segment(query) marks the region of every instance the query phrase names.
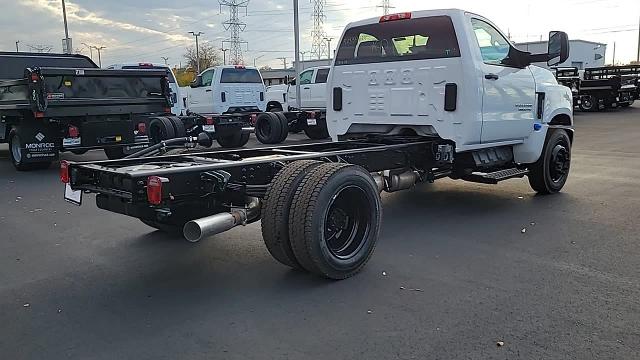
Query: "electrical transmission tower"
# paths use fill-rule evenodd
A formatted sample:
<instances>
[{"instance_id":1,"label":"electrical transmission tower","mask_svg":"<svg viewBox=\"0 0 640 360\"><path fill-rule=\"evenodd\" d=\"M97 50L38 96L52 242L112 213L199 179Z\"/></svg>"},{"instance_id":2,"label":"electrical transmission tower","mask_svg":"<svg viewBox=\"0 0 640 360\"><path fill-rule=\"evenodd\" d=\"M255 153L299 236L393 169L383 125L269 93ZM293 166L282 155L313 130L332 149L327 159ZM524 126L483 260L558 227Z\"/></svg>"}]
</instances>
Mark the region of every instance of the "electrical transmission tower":
<instances>
[{"instance_id":1,"label":"electrical transmission tower","mask_svg":"<svg viewBox=\"0 0 640 360\"><path fill-rule=\"evenodd\" d=\"M229 48L231 55L231 62L234 64L243 64L242 44L249 44L241 38L240 33L244 31L246 27L246 23L241 22L239 16L239 9L244 7L246 11L249 0L219 0L220 6L227 6L229 9L229 20L223 22L224 29L230 32L230 37L223 41L223 48L225 43L229 43Z\"/></svg>"},{"instance_id":2,"label":"electrical transmission tower","mask_svg":"<svg viewBox=\"0 0 640 360\"><path fill-rule=\"evenodd\" d=\"M312 37L312 43L311 54L319 59L320 59L324 56L328 56L327 48L324 45L324 40L326 37L324 30L324 22L326 18L324 14L324 9L326 0L310 0L313 4L313 28L311 33Z\"/></svg>"},{"instance_id":3,"label":"electrical transmission tower","mask_svg":"<svg viewBox=\"0 0 640 360\"><path fill-rule=\"evenodd\" d=\"M383 15L387 15L390 13L390 9L394 7L390 5L390 0L382 0L382 4L379 6L377 7L381 7L383 10Z\"/></svg>"}]
</instances>

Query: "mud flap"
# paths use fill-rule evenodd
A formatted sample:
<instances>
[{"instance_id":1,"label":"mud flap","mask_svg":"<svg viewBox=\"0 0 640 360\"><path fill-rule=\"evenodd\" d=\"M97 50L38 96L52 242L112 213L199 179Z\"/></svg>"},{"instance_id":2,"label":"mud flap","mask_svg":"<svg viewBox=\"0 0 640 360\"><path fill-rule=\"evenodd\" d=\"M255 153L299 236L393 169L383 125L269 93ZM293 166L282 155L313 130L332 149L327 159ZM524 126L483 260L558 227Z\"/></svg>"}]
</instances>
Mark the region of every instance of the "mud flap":
<instances>
[{"instance_id":1,"label":"mud flap","mask_svg":"<svg viewBox=\"0 0 640 360\"><path fill-rule=\"evenodd\" d=\"M22 162L27 163L50 162L57 160L59 155L60 145L60 141L57 132L57 127L53 125L44 125L34 126L25 122L18 127L18 134L21 144Z\"/></svg>"}]
</instances>

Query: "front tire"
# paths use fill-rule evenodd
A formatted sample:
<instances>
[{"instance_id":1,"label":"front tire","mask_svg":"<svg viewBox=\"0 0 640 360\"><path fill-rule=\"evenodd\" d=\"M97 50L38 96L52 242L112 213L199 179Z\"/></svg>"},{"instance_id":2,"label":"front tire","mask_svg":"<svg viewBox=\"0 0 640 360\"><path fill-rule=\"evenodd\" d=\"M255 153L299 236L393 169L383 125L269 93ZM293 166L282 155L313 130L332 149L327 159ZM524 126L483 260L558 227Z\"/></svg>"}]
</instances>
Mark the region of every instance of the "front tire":
<instances>
[{"instance_id":1,"label":"front tire","mask_svg":"<svg viewBox=\"0 0 640 360\"><path fill-rule=\"evenodd\" d=\"M281 120L278 116L273 113L263 113L257 116L255 127L255 133L256 137L261 143L266 144L276 144L280 142L282 137L283 132L283 124Z\"/></svg>"},{"instance_id":2,"label":"front tire","mask_svg":"<svg viewBox=\"0 0 640 360\"><path fill-rule=\"evenodd\" d=\"M599 105L598 104L597 98L596 98L592 96L583 96L580 100L579 109L584 112L590 112L597 111Z\"/></svg>"},{"instance_id":3,"label":"front tire","mask_svg":"<svg viewBox=\"0 0 640 360\"><path fill-rule=\"evenodd\" d=\"M567 180L570 169L571 155L571 141L565 129L550 129L550 133L547 136L542 154L538 161L529 167L530 172L528 176L531 188L540 194L550 194L559 192L564 186Z\"/></svg>"},{"instance_id":4,"label":"front tire","mask_svg":"<svg viewBox=\"0 0 640 360\"><path fill-rule=\"evenodd\" d=\"M313 168L303 179L292 200L292 208L289 215L289 238L296 258L302 267L311 273L335 280L346 279L360 272L372 255L378 239L382 214L381 202L377 186L368 171L359 166L334 163L328 163Z\"/></svg>"}]
</instances>

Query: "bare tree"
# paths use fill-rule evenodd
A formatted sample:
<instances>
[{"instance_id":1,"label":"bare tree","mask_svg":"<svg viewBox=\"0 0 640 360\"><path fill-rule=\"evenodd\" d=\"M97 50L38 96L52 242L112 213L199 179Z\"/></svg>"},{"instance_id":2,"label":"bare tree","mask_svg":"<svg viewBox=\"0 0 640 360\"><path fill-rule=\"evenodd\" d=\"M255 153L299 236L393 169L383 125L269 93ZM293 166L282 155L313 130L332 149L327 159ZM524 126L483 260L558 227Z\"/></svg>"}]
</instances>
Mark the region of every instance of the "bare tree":
<instances>
[{"instance_id":1,"label":"bare tree","mask_svg":"<svg viewBox=\"0 0 640 360\"><path fill-rule=\"evenodd\" d=\"M210 44L200 44L199 54L200 58L200 69L204 70L210 67L217 66L222 64L222 58L220 53L218 49ZM197 58L195 46L186 47L186 51L184 57L187 61L187 66L193 69L197 69Z\"/></svg>"}]
</instances>

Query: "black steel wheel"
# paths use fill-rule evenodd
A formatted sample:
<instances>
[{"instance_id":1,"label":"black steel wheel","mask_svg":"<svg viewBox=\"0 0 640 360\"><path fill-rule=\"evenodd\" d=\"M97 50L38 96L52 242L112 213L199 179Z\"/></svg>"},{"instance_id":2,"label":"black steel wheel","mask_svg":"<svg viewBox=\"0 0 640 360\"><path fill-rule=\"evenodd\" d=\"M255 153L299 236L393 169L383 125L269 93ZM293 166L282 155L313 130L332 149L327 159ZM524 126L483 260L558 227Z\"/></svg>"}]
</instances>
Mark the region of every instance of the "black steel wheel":
<instances>
[{"instance_id":1,"label":"black steel wheel","mask_svg":"<svg viewBox=\"0 0 640 360\"><path fill-rule=\"evenodd\" d=\"M594 97L589 95L585 95L580 98L580 102L579 107L581 111L588 112L597 111L599 106L598 103L597 98Z\"/></svg>"},{"instance_id":2,"label":"black steel wheel","mask_svg":"<svg viewBox=\"0 0 640 360\"><path fill-rule=\"evenodd\" d=\"M282 124L279 117L272 113L263 113L259 114L256 120L255 129L256 138L263 144L275 144L279 143L282 135Z\"/></svg>"},{"instance_id":3,"label":"black steel wheel","mask_svg":"<svg viewBox=\"0 0 640 360\"><path fill-rule=\"evenodd\" d=\"M161 141L171 139L176 137L175 129L173 123L168 118L164 117L157 117L151 119L149 127L149 140L152 146L161 142Z\"/></svg>"},{"instance_id":4,"label":"black steel wheel","mask_svg":"<svg viewBox=\"0 0 640 360\"><path fill-rule=\"evenodd\" d=\"M314 125L316 126L309 126L305 127L304 131L307 136L308 137L313 140L320 140L328 138L329 136L326 126L318 125Z\"/></svg>"},{"instance_id":5,"label":"black steel wheel","mask_svg":"<svg viewBox=\"0 0 640 360\"><path fill-rule=\"evenodd\" d=\"M328 163L313 168L303 179L292 200L292 207L289 217L289 238L296 258L302 267L312 273L328 278L338 280L350 277L360 272L372 255L377 242L382 214L380 196L375 182L367 170L355 165Z\"/></svg>"},{"instance_id":6,"label":"black steel wheel","mask_svg":"<svg viewBox=\"0 0 640 360\"><path fill-rule=\"evenodd\" d=\"M537 192L541 194L549 194L559 192L564 186L568 178L571 162L571 142L566 130L560 129L551 129L547 137L541 158L529 168L530 172L528 176L531 187Z\"/></svg>"}]
</instances>

